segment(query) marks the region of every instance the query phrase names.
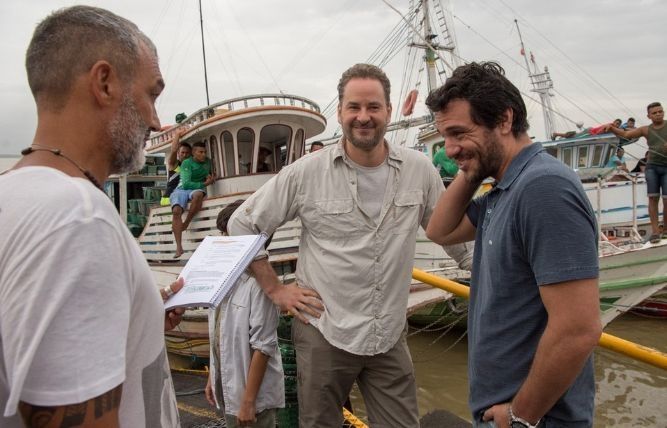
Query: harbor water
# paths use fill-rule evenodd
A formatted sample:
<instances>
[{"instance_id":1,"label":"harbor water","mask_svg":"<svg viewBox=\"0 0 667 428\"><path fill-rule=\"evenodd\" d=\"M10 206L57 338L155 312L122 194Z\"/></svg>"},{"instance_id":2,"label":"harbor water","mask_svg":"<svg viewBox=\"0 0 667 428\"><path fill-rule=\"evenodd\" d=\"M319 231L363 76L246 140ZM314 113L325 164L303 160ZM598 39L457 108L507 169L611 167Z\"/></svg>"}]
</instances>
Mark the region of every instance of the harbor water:
<instances>
[{"instance_id":1,"label":"harbor water","mask_svg":"<svg viewBox=\"0 0 667 428\"><path fill-rule=\"evenodd\" d=\"M612 427L667 427L667 371L633 360L628 357L598 347L595 352L596 392L595 428ZM457 329L413 332L409 339L417 379L420 414L423 415L437 409L445 409L465 419L470 420L467 402L468 387L467 370L467 343L464 329ZM608 333L667 353L667 319L652 319L626 314L615 320L604 330ZM365 415L359 391L355 388L352 395L356 414L365 420Z\"/></svg>"},{"instance_id":2,"label":"harbor water","mask_svg":"<svg viewBox=\"0 0 667 428\"><path fill-rule=\"evenodd\" d=\"M633 360L628 357L598 347L595 352L596 386L596 399L595 428L612 427L667 427L667 371ZM467 339L464 328L435 328L423 327L419 329L411 328L408 340L416 373L420 416L443 409L466 420L470 420L467 402L468 387L467 370ZM605 332L667 353L667 319L651 319L626 313L606 327ZM176 391L197 391L196 396L186 392L184 396L179 396L179 407L184 427L221 427L220 414L216 414L205 401L202 392L206 377L184 383L175 372ZM350 395L355 415L366 422L366 414L359 390L355 387ZM191 359L169 355L173 367L190 368Z\"/></svg>"}]
</instances>

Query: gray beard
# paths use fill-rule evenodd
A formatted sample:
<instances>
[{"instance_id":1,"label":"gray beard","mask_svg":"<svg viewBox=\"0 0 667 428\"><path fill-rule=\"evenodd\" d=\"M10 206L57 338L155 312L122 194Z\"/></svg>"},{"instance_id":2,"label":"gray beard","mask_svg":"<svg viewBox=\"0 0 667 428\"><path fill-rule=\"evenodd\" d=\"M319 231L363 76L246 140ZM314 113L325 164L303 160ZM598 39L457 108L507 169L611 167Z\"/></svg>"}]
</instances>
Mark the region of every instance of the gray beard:
<instances>
[{"instance_id":1,"label":"gray beard","mask_svg":"<svg viewBox=\"0 0 667 428\"><path fill-rule=\"evenodd\" d=\"M121 105L116 115L109 124L108 132L111 143L110 142L112 161L110 171L111 174L122 174L140 170L143 166L145 162L145 156L144 152L145 138L149 127L142 119L130 95L126 93L122 100Z\"/></svg>"}]
</instances>

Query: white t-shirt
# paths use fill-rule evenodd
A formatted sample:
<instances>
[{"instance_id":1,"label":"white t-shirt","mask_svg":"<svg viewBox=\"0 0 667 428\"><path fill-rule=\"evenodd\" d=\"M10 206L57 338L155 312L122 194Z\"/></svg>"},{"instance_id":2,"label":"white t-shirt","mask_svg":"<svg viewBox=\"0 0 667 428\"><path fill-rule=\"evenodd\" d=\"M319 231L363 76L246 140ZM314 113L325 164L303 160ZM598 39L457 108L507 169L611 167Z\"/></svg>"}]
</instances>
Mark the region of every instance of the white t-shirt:
<instances>
[{"instance_id":1,"label":"white t-shirt","mask_svg":"<svg viewBox=\"0 0 667 428\"><path fill-rule=\"evenodd\" d=\"M26 167L0 175L0 427L23 427L17 408L19 401L42 406L56 406L86 401L123 384L120 408L120 424L124 427L179 427L175 396L164 345L164 311L162 301L149 269L137 244L121 220L109 198L85 179L70 177L54 169L42 167Z\"/></svg>"}]
</instances>

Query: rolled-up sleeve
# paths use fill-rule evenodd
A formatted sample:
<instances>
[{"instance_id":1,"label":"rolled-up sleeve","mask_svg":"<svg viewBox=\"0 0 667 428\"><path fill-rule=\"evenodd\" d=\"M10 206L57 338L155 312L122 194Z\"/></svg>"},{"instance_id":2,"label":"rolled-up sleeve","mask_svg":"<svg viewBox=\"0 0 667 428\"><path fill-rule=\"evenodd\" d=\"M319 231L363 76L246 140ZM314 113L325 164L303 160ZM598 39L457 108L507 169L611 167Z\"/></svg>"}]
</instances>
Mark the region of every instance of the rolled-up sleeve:
<instances>
[{"instance_id":1,"label":"rolled-up sleeve","mask_svg":"<svg viewBox=\"0 0 667 428\"><path fill-rule=\"evenodd\" d=\"M264 232L270 237L276 229L286 222L295 218L298 212L299 200L299 183L296 169L291 166L288 166L262 186L237 209L230 219L228 225L228 231L231 236L257 234ZM269 254L263 249L258 253L258 257L265 257Z\"/></svg>"},{"instance_id":2,"label":"rolled-up sleeve","mask_svg":"<svg viewBox=\"0 0 667 428\"><path fill-rule=\"evenodd\" d=\"M260 352L268 356L272 356L277 345L277 338L276 331L278 324L278 310L259 287L253 287L251 297L251 306L249 322L249 334L250 338L249 343L251 348Z\"/></svg>"}]
</instances>

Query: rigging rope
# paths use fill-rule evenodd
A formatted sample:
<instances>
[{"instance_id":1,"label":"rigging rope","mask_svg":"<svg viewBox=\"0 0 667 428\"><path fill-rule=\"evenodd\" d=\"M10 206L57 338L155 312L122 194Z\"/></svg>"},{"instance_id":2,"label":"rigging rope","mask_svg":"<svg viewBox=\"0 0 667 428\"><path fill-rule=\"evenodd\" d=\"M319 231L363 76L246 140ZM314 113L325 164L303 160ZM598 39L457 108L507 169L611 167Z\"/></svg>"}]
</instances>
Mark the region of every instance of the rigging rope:
<instances>
[{"instance_id":1,"label":"rigging rope","mask_svg":"<svg viewBox=\"0 0 667 428\"><path fill-rule=\"evenodd\" d=\"M472 28L469 24L465 23L459 16L453 15L455 19L456 19L460 22L471 31L477 35L488 43L493 47L512 61L520 66L525 70L525 68L515 59L483 36L478 32ZM577 122L563 114L551 108L545 106L543 107L547 109L553 113L572 123L576 125ZM538 100L523 91L519 91L523 96L541 105L541 101ZM463 60L467 62L467 60Z\"/></svg>"},{"instance_id":2,"label":"rigging rope","mask_svg":"<svg viewBox=\"0 0 667 428\"><path fill-rule=\"evenodd\" d=\"M514 13L517 16L530 28L532 29L545 40L560 53L571 62L592 81L596 84L614 100L615 100L625 109L626 113L632 114L631 109L627 106L618 98L584 69L580 66L571 58L548 38L544 35L536 28L532 25L520 15L513 10L504 0L497 0L501 3Z\"/></svg>"},{"instance_id":3,"label":"rigging rope","mask_svg":"<svg viewBox=\"0 0 667 428\"><path fill-rule=\"evenodd\" d=\"M250 36L246 29L246 26L240 25L241 29L252 48L255 52L260 61L269 75L275 86L278 92L283 93L278 82L272 72L270 68L264 59L264 58L260 52L257 48L253 40ZM232 5L233 2L228 2L228 9L236 22L240 24L240 21L237 16Z\"/></svg>"},{"instance_id":4,"label":"rigging rope","mask_svg":"<svg viewBox=\"0 0 667 428\"><path fill-rule=\"evenodd\" d=\"M390 8L398 14L415 33L425 45L429 47L433 51L434 55L444 63L452 72L454 68L441 56L436 48L420 34L418 32L409 22L403 14L386 0L380 0L384 3Z\"/></svg>"}]
</instances>

